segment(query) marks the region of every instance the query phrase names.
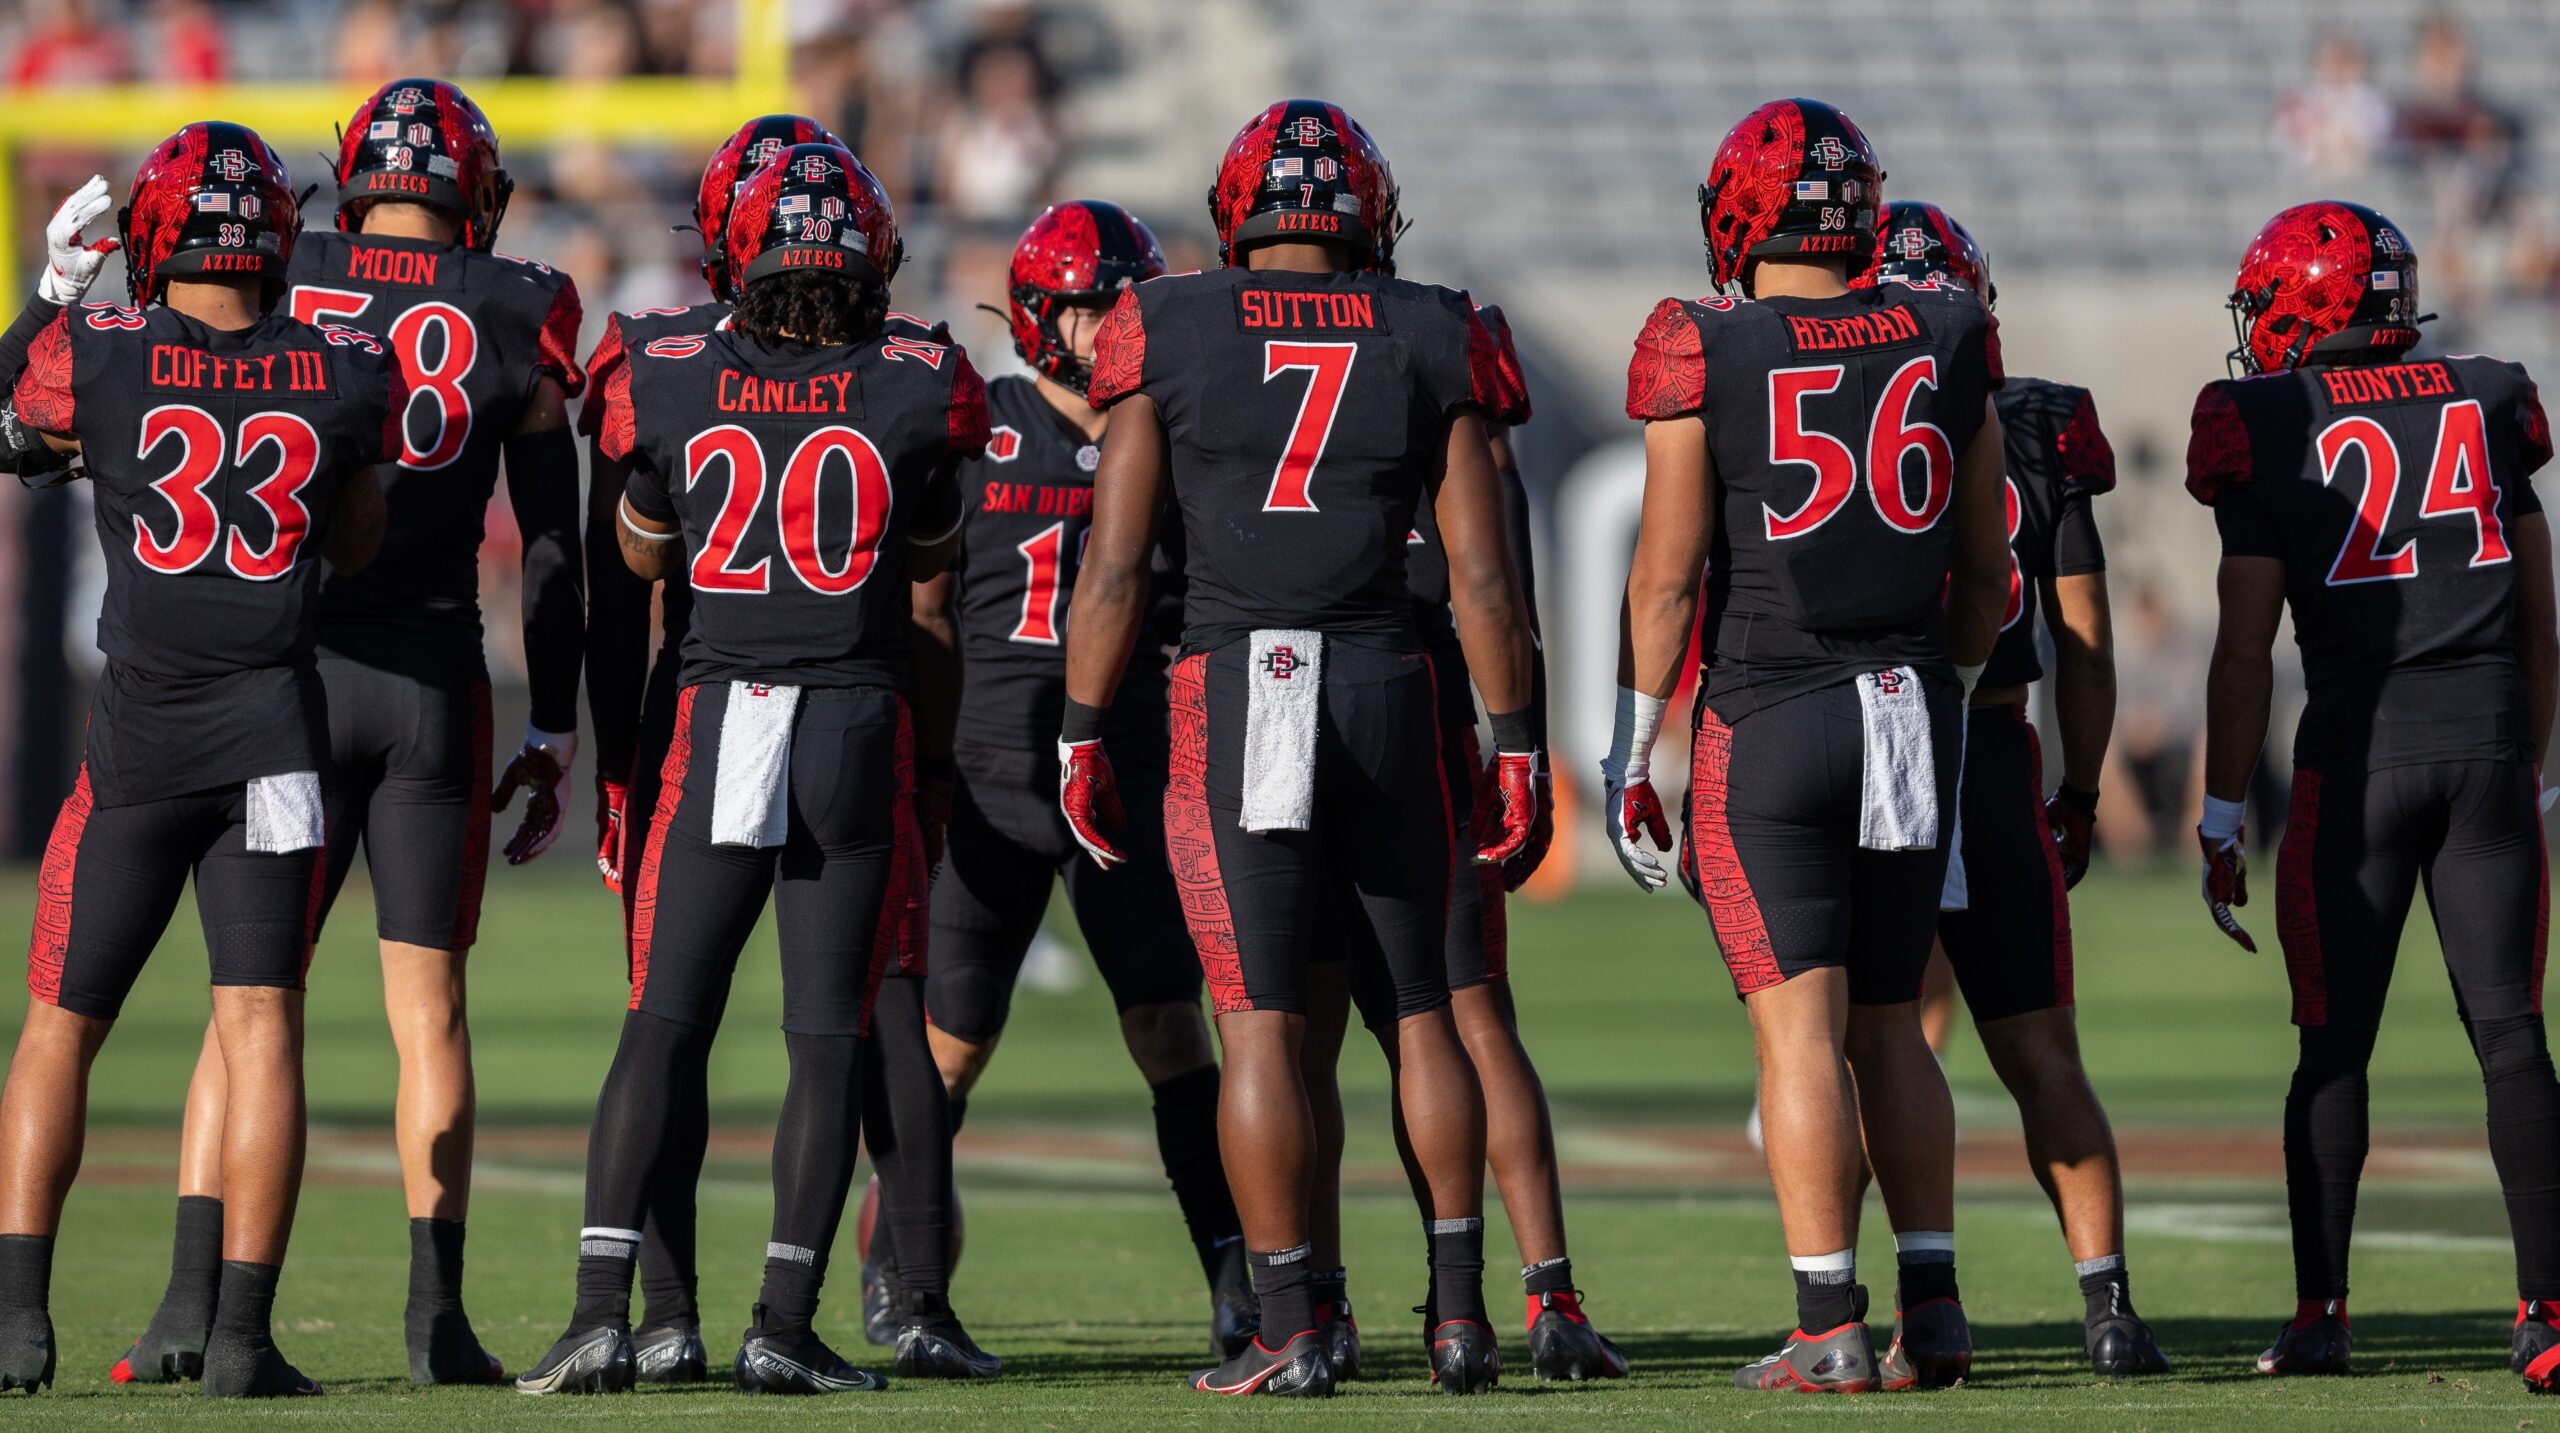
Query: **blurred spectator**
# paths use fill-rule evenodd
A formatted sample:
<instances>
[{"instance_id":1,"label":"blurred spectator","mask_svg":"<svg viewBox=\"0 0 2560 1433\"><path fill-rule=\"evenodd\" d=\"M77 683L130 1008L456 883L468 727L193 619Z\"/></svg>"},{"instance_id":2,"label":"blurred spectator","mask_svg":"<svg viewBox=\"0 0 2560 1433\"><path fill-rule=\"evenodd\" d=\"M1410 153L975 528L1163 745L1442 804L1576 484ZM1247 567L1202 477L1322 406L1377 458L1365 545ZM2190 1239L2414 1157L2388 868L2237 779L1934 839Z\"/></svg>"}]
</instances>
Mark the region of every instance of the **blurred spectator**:
<instances>
[{"instance_id":1,"label":"blurred spectator","mask_svg":"<svg viewBox=\"0 0 2560 1433\"><path fill-rule=\"evenodd\" d=\"M30 23L11 67L11 82L18 87L71 87L118 83L134 78L132 49L125 31L102 22L87 0L42 0L30 6Z\"/></svg>"},{"instance_id":2,"label":"blurred spectator","mask_svg":"<svg viewBox=\"0 0 2560 1433\"><path fill-rule=\"evenodd\" d=\"M208 84L221 82L228 75L228 48L223 28L213 8L203 0L160 0L153 8L160 29L156 51L159 78L176 84Z\"/></svg>"},{"instance_id":3,"label":"blurred spectator","mask_svg":"<svg viewBox=\"0 0 2560 1433\"><path fill-rule=\"evenodd\" d=\"M2479 93L2468 33L2453 15L2439 11L2422 21L2417 32L2412 91L2400 101L2394 123L2394 141L2403 162L2414 167L2431 192L2433 231L2426 250L2427 299L2444 312L2447 332L2440 341L2470 342L2469 325L2478 318L2502 272L2514 267L2509 228L2523 190L2523 126L2513 113Z\"/></svg>"},{"instance_id":4,"label":"blurred spectator","mask_svg":"<svg viewBox=\"0 0 2560 1433\"><path fill-rule=\"evenodd\" d=\"M2120 699L2103 788L2115 797L2099 807L2099 836L2109 856L2119 860L2139 859L2156 851L2182 850L2202 777L2196 759L2202 729L2208 652L2199 637L2179 619L2157 586L2146 580L2133 585L2116 633Z\"/></svg>"},{"instance_id":5,"label":"blurred spectator","mask_svg":"<svg viewBox=\"0 0 2560 1433\"><path fill-rule=\"evenodd\" d=\"M531 71L574 81L604 81L639 72L646 52L641 19L629 0L556 0L543 24Z\"/></svg>"},{"instance_id":6,"label":"blurred spectator","mask_svg":"<svg viewBox=\"0 0 2560 1433\"><path fill-rule=\"evenodd\" d=\"M2366 55L2360 43L2344 33L2333 32L2320 41L2311 82L2288 93L2279 104L2272 131L2278 149L2289 161L2321 178L2353 177L2364 173L2392 128L2391 106L2369 79Z\"/></svg>"},{"instance_id":7,"label":"blurred spectator","mask_svg":"<svg viewBox=\"0 0 2560 1433\"><path fill-rule=\"evenodd\" d=\"M959 71L960 99L943 124L936 174L938 198L956 220L1005 227L1025 223L1045 195L1062 153L1053 107L1056 79L1017 9L995 10L987 27L964 47Z\"/></svg>"}]
</instances>

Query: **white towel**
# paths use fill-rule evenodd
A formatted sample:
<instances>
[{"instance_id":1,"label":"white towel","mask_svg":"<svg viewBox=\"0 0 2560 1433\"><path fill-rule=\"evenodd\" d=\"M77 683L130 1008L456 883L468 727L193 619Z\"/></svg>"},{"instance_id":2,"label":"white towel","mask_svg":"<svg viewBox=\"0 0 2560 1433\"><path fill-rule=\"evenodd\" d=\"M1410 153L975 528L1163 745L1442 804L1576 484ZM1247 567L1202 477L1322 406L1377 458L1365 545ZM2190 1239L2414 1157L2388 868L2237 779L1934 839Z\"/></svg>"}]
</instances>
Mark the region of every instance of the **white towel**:
<instances>
[{"instance_id":1,"label":"white towel","mask_svg":"<svg viewBox=\"0 0 2560 1433\"><path fill-rule=\"evenodd\" d=\"M1930 850L1937 845L1939 816L1933 741L1927 704L1920 679L1913 669L1907 666L1860 674L1856 682L1863 716L1864 742L1859 845L1865 849L1884 851Z\"/></svg>"},{"instance_id":2,"label":"white towel","mask_svg":"<svg viewBox=\"0 0 2560 1433\"><path fill-rule=\"evenodd\" d=\"M325 841L325 820L321 784L316 771L299 771L253 779L246 783L246 847L253 853L284 854L322 847Z\"/></svg>"},{"instance_id":3,"label":"white towel","mask_svg":"<svg viewBox=\"0 0 2560 1433\"><path fill-rule=\"evenodd\" d=\"M794 719L802 690L799 686L732 681L723 718L715 770L712 839L715 844L768 848L785 844L788 830L789 756Z\"/></svg>"},{"instance_id":4,"label":"white towel","mask_svg":"<svg viewBox=\"0 0 2560 1433\"><path fill-rule=\"evenodd\" d=\"M1241 823L1247 832L1304 831L1312 826L1318 725L1320 717L1323 639L1321 632L1266 628L1251 633Z\"/></svg>"},{"instance_id":5,"label":"white towel","mask_svg":"<svg viewBox=\"0 0 2560 1433\"><path fill-rule=\"evenodd\" d=\"M1942 888L1940 907L1941 912L1962 911L1969 908L1969 892L1964 864L1964 836L1961 818L1961 795L1969 746L1970 710L1963 713L1958 727L1960 742L1954 814L1950 822L1951 836L1947 872Z\"/></svg>"}]
</instances>

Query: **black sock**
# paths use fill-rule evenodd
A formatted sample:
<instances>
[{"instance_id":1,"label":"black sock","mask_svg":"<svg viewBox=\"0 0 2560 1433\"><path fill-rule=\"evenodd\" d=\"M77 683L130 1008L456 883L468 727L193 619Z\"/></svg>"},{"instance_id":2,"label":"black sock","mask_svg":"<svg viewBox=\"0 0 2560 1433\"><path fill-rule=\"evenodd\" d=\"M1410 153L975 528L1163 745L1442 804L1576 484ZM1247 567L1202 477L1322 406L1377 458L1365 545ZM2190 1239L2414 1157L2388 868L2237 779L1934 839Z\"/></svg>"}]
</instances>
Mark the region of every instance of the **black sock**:
<instances>
[{"instance_id":1,"label":"black sock","mask_svg":"<svg viewBox=\"0 0 2560 1433\"><path fill-rule=\"evenodd\" d=\"M1489 1323L1482 1291L1484 1223L1481 1217L1434 1220L1428 1226L1432 1283L1432 1307L1437 1320Z\"/></svg>"},{"instance_id":2,"label":"black sock","mask_svg":"<svg viewBox=\"0 0 2560 1433\"><path fill-rule=\"evenodd\" d=\"M1154 1124L1161 1160L1206 1277L1216 1279L1220 1246L1240 1233L1241 1224L1226 1181L1218 1141L1217 1120L1220 1086L1219 1068L1213 1063L1153 1085Z\"/></svg>"},{"instance_id":3,"label":"black sock","mask_svg":"<svg viewBox=\"0 0 2560 1433\"><path fill-rule=\"evenodd\" d=\"M766 1333L807 1334L815 1318L827 1260L823 1255L807 1248L768 1243L762 1285L757 1300L762 1312L758 1323Z\"/></svg>"},{"instance_id":4,"label":"black sock","mask_svg":"<svg viewBox=\"0 0 2560 1433\"><path fill-rule=\"evenodd\" d=\"M1542 1294L1572 1292L1574 1287L1570 1257L1560 1257L1522 1267L1521 1274L1526 1294L1532 1301Z\"/></svg>"},{"instance_id":5,"label":"black sock","mask_svg":"<svg viewBox=\"0 0 2560 1433\"><path fill-rule=\"evenodd\" d=\"M2122 1255L2114 1255L2075 1263L2079 1286L2084 1296L2084 1321L2093 1323L2103 1318L2135 1315L2129 1296L2129 1275Z\"/></svg>"},{"instance_id":6,"label":"black sock","mask_svg":"<svg viewBox=\"0 0 2560 1433\"><path fill-rule=\"evenodd\" d=\"M52 1236L26 1235L0 1235L0 1308L43 1311L48 1308L55 1242Z\"/></svg>"},{"instance_id":7,"label":"black sock","mask_svg":"<svg viewBox=\"0 0 2560 1433\"><path fill-rule=\"evenodd\" d=\"M214 1331L227 1341L259 1347L272 1345L272 1312L280 1274L280 1265L225 1260L222 1265Z\"/></svg>"},{"instance_id":8,"label":"black sock","mask_svg":"<svg viewBox=\"0 0 2560 1433\"><path fill-rule=\"evenodd\" d=\"M1277 1251L1249 1251L1247 1256L1263 1315L1263 1347L1274 1350L1296 1335L1315 1326L1314 1274L1309 1265L1313 1246L1302 1244L1294 1248Z\"/></svg>"},{"instance_id":9,"label":"black sock","mask_svg":"<svg viewBox=\"0 0 2560 1433\"><path fill-rule=\"evenodd\" d=\"M920 980L894 978L882 981L875 1003L871 1035L863 1040L863 1134L882 1186L873 1249L894 1272L897 1288L948 1295L954 1198L951 1156L952 1108L926 1038Z\"/></svg>"},{"instance_id":10,"label":"black sock","mask_svg":"<svg viewBox=\"0 0 2560 1433\"><path fill-rule=\"evenodd\" d=\"M2486 1086L2488 1141L2506 1203L2515 1251L2519 1299L2551 1300L2560 1295L2560 1223L2560 1083L2556 1081L2540 1015L2523 1016L2471 1022L2470 1032Z\"/></svg>"},{"instance_id":11,"label":"black sock","mask_svg":"<svg viewBox=\"0 0 2560 1433\"><path fill-rule=\"evenodd\" d=\"M2299 1300L2322 1301L2346 1297L2349 1254L2361 1172L2370 1145L2367 1073L2375 1032L2314 1025L2300 1030L2300 1059L2285 1104L2284 1137L2288 1202Z\"/></svg>"},{"instance_id":12,"label":"black sock","mask_svg":"<svg viewBox=\"0 0 2560 1433\"><path fill-rule=\"evenodd\" d=\"M1347 1304L1347 1268L1315 1271L1311 1274L1311 1294L1314 1304L1328 1317L1337 1317Z\"/></svg>"},{"instance_id":13,"label":"black sock","mask_svg":"<svg viewBox=\"0 0 2560 1433\"><path fill-rule=\"evenodd\" d=\"M590 1226L581 1230L581 1254L577 1271L577 1302L568 1332L573 1335L606 1325L628 1329L630 1293L639 1238L637 1231Z\"/></svg>"},{"instance_id":14,"label":"black sock","mask_svg":"<svg viewBox=\"0 0 2560 1433\"><path fill-rule=\"evenodd\" d=\"M1898 1261L1898 1308L1905 1310L1916 1308L1934 1299L1960 1300L1953 1259L1914 1261L1906 1257Z\"/></svg>"},{"instance_id":15,"label":"black sock","mask_svg":"<svg viewBox=\"0 0 2560 1433\"><path fill-rule=\"evenodd\" d=\"M675 1088L667 1094L671 1109L658 1176L652 1181L638 1262L639 1283L645 1303L645 1328L698 1326L700 1319L697 1289L697 1189L708 1145L707 1041L688 1051Z\"/></svg>"},{"instance_id":16,"label":"black sock","mask_svg":"<svg viewBox=\"0 0 2560 1433\"><path fill-rule=\"evenodd\" d=\"M682 1023L640 1011L629 1012L597 1106L589 1140L577 1311L573 1318L573 1333L605 1325L628 1327L631 1283L644 1225L663 1238L660 1252L671 1257L660 1286L691 1303L692 1207L707 1129L707 1064L715 1027ZM652 1287L652 1310L659 1308L659 1287Z\"/></svg>"},{"instance_id":17,"label":"black sock","mask_svg":"<svg viewBox=\"0 0 2560 1433\"><path fill-rule=\"evenodd\" d=\"M441 1312L460 1310L465 1221L428 1218L409 1219L411 1258L409 1281L409 1306L412 1311Z\"/></svg>"},{"instance_id":18,"label":"black sock","mask_svg":"<svg viewBox=\"0 0 2560 1433\"><path fill-rule=\"evenodd\" d=\"M804 1333L815 1316L819 1289L851 1185L860 1141L863 1108L860 1040L853 1036L786 1033L790 1072L772 1155L775 1208L760 1304L768 1311L762 1326L769 1332Z\"/></svg>"},{"instance_id":19,"label":"black sock","mask_svg":"<svg viewBox=\"0 0 2560 1433\"><path fill-rule=\"evenodd\" d=\"M219 1198L204 1196L178 1197L170 1276L160 1312L184 1327L183 1332L198 1336L210 1330L217 1306L222 1264L223 1203Z\"/></svg>"},{"instance_id":20,"label":"black sock","mask_svg":"<svg viewBox=\"0 0 2560 1433\"><path fill-rule=\"evenodd\" d=\"M1822 1334L1858 1319L1860 1296L1853 1265L1837 1269L1794 1269L1798 1330L1808 1334Z\"/></svg>"}]
</instances>

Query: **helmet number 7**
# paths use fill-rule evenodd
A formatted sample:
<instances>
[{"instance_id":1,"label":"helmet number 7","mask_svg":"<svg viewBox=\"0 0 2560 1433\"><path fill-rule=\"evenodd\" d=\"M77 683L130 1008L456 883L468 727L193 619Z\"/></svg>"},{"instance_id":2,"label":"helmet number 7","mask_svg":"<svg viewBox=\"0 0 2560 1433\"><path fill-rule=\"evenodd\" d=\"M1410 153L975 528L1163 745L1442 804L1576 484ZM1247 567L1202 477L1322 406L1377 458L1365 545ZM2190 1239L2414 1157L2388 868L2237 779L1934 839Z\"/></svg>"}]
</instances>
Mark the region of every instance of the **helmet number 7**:
<instances>
[{"instance_id":1,"label":"helmet number 7","mask_svg":"<svg viewBox=\"0 0 2560 1433\"><path fill-rule=\"evenodd\" d=\"M1310 492L1311 477L1324 452L1357 351L1357 343L1323 343L1268 340L1265 346L1265 382L1290 371L1307 370L1309 379L1263 508L1267 512L1318 512Z\"/></svg>"}]
</instances>

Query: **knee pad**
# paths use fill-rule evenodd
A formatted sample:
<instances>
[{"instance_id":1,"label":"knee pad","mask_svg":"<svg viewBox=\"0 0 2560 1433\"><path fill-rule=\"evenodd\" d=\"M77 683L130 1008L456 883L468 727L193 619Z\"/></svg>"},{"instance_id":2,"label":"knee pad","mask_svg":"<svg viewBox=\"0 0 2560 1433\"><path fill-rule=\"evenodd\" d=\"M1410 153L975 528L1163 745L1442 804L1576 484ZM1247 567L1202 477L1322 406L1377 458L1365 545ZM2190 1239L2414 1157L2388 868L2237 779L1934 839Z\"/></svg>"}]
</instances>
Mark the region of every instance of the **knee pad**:
<instances>
[{"instance_id":1,"label":"knee pad","mask_svg":"<svg viewBox=\"0 0 2560 1433\"><path fill-rule=\"evenodd\" d=\"M2296 1074L2297 1083L2305 1077L2323 1079L2339 1076L2361 1077L2365 1074L2373 1052L2377 1031L2370 1029L2351 1029L2328 1026L2306 1026L2299 1029L2300 1051Z\"/></svg>"}]
</instances>

